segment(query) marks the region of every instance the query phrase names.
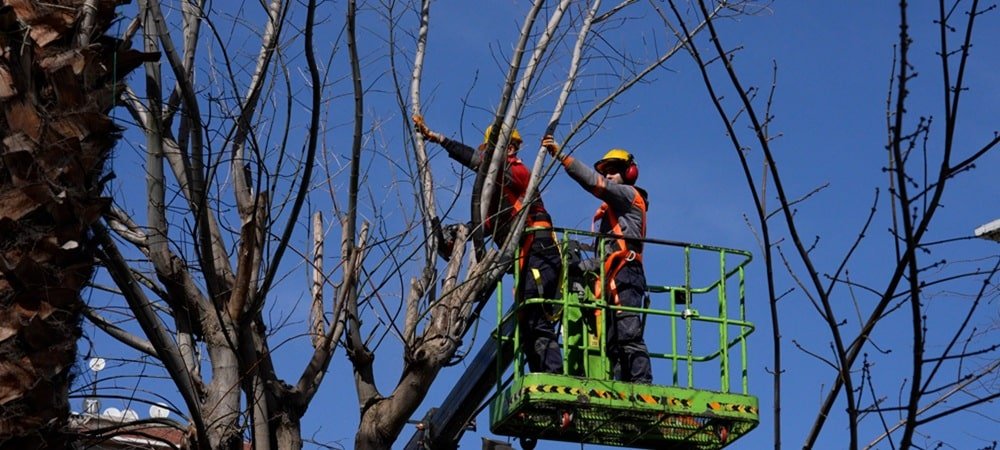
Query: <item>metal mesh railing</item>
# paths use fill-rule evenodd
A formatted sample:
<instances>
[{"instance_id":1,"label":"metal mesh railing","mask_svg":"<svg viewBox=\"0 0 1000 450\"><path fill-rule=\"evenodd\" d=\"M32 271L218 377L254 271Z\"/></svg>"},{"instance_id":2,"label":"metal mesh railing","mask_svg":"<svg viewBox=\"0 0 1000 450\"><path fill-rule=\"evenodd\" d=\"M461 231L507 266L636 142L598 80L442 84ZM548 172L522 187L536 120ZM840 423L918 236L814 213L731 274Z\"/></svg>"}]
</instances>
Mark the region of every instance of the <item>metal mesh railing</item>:
<instances>
[{"instance_id":1,"label":"metal mesh railing","mask_svg":"<svg viewBox=\"0 0 1000 450\"><path fill-rule=\"evenodd\" d=\"M518 300L512 313L503 316L504 305L498 300L497 313L501 321L514 320L519 309L534 303L548 304L561 322L561 342L564 374L594 379L611 379L610 365L607 361L606 323L601 317L621 311L635 312L644 318L645 339L654 367L654 384L748 394L747 365L747 338L755 328L746 318L745 268L752 258L750 252L722 247L655 239L644 239L642 256L647 282L647 306L636 308L615 305L602 296L595 295L596 286L606 286L607 270L604 264L587 264L586 260L604 261L607 243L616 237L569 229L544 229L527 232L555 233L561 249L563 265L560 286L561 299L533 298ZM705 375L718 374L718 383L706 382ZM523 363L514 365L515 376L523 375ZM516 360L523 362L520 345L515 345ZM515 270L514 293L522 276ZM513 336L514 342L520 342L520 329Z\"/></svg>"}]
</instances>

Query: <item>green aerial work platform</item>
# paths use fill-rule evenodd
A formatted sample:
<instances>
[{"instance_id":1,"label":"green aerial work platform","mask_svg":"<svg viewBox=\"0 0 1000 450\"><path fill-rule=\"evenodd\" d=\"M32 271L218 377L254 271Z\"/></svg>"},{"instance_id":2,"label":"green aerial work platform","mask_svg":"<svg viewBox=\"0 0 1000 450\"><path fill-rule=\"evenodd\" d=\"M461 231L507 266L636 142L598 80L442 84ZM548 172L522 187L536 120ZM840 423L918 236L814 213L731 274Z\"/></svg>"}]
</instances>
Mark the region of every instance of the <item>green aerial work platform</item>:
<instances>
[{"instance_id":1,"label":"green aerial work platform","mask_svg":"<svg viewBox=\"0 0 1000 450\"><path fill-rule=\"evenodd\" d=\"M604 236L582 231L557 229L534 232L555 232L563 250L562 299L523 299L504 314L503 288L497 292L498 339L501 347L514 348L513 368L508 358L498 358L496 366L497 393L491 403L491 432L520 438L523 447L530 448L539 439L650 449L721 449L751 431L759 422L757 399L749 394L747 378L747 338L755 328L745 318L744 269L752 257L745 251L694 244L649 239L644 241L643 257L650 300L645 308L625 308L612 305L594 295L594 286L604 285L604 268L593 274L574 272L580 242L591 241L595 249L603 249ZM656 385L637 384L613 380L606 354L603 317L619 310L638 312L644 317L646 342L650 352ZM517 323L517 309L532 303L548 303L560 318L563 374L525 373L518 326L513 333L500 332Z\"/></svg>"}]
</instances>

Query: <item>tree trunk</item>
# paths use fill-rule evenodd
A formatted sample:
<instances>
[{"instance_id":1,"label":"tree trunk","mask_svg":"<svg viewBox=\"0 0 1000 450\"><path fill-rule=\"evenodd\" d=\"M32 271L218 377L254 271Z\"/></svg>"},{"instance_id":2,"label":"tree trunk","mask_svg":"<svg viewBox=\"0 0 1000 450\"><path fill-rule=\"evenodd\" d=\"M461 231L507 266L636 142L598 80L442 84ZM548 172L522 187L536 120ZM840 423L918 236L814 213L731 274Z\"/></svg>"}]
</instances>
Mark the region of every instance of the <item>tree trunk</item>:
<instances>
[{"instance_id":1,"label":"tree trunk","mask_svg":"<svg viewBox=\"0 0 1000 450\"><path fill-rule=\"evenodd\" d=\"M284 412L279 416L271 421L277 422L275 429L277 449L298 450L303 448L301 428L301 421L294 413Z\"/></svg>"},{"instance_id":2,"label":"tree trunk","mask_svg":"<svg viewBox=\"0 0 1000 450\"><path fill-rule=\"evenodd\" d=\"M66 448L68 435L64 429L69 412L68 391L72 378L83 305L80 294L94 271L94 250L88 231L110 201L102 195L104 163L120 133L107 114L113 104L118 80L138 64L143 56L120 47L117 40L102 36L114 18L114 0L45 2L24 0L2 0L0 7L0 235L0 412L0 448Z\"/></svg>"},{"instance_id":3,"label":"tree trunk","mask_svg":"<svg viewBox=\"0 0 1000 450\"><path fill-rule=\"evenodd\" d=\"M402 428L387 426L386 422L390 422L393 415L398 415L386 410L392 403L385 399L381 399L372 405L364 412L357 432L355 436L355 442L354 446L355 450L377 450L390 448L401 430L389 428Z\"/></svg>"}]
</instances>

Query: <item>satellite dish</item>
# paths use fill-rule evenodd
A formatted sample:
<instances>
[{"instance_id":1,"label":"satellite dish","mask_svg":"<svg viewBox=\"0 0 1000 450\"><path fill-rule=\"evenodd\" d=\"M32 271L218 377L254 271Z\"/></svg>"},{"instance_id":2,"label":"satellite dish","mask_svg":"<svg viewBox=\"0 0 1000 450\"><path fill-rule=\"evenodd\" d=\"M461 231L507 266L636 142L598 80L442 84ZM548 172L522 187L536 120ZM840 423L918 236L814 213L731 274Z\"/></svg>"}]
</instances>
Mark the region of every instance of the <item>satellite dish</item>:
<instances>
[{"instance_id":1,"label":"satellite dish","mask_svg":"<svg viewBox=\"0 0 1000 450\"><path fill-rule=\"evenodd\" d=\"M83 400L84 412L89 415L98 415L100 407L100 402L98 398L94 397L88 397Z\"/></svg>"},{"instance_id":2,"label":"satellite dish","mask_svg":"<svg viewBox=\"0 0 1000 450\"><path fill-rule=\"evenodd\" d=\"M138 413L134 410L130 409L126 409L123 413L123 421L130 422L137 421L139 418Z\"/></svg>"},{"instance_id":3,"label":"satellite dish","mask_svg":"<svg viewBox=\"0 0 1000 450\"><path fill-rule=\"evenodd\" d=\"M90 369L94 372L98 372L104 369L106 365L106 361L102 358L98 357L94 357L89 360L88 365Z\"/></svg>"},{"instance_id":4,"label":"satellite dish","mask_svg":"<svg viewBox=\"0 0 1000 450\"><path fill-rule=\"evenodd\" d=\"M149 411L149 415L154 418L167 418L171 412L166 408L157 404L156 404L150 406Z\"/></svg>"},{"instance_id":5,"label":"satellite dish","mask_svg":"<svg viewBox=\"0 0 1000 450\"><path fill-rule=\"evenodd\" d=\"M110 407L105 409L102 415L114 419L121 419L123 416L123 412L115 407Z\"/></svg>"}]
</instances>

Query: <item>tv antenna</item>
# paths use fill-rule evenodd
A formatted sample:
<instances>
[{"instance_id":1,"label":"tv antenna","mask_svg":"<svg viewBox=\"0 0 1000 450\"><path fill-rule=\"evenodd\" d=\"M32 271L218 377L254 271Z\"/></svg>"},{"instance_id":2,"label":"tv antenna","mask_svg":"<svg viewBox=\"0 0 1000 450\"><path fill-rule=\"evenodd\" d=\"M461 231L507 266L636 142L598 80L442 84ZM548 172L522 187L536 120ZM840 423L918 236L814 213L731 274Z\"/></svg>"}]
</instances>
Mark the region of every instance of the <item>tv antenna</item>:
<instances>
[{"instance_id":1,"label":"tv antenna","mask_svg":"<svg viewBox=\"0 0 1000 450\"><path fill-rule=\"evenodd\" d=\"M88 366L94 373L94 379L92 387L92 395L84 399L83 408L85 414L98 415L100 411L100 401L97 397L97 384L99 372L106 367L106 362L103 358L95 357L88 360Z\"/></svg>"}]
</instances>

